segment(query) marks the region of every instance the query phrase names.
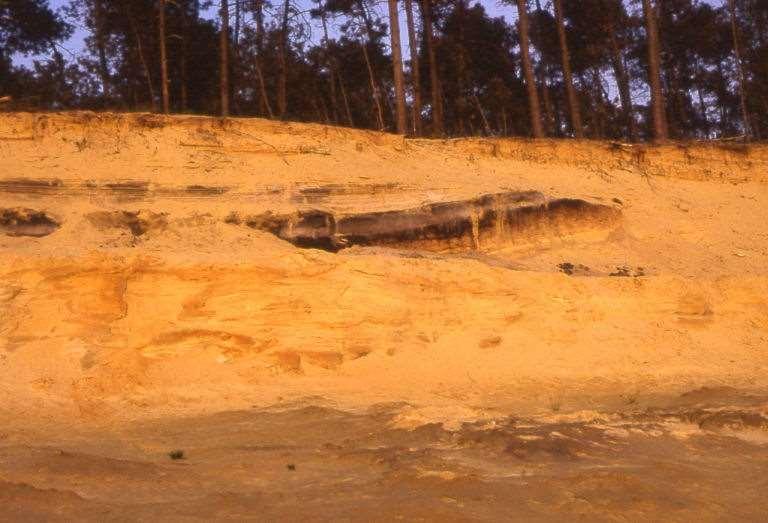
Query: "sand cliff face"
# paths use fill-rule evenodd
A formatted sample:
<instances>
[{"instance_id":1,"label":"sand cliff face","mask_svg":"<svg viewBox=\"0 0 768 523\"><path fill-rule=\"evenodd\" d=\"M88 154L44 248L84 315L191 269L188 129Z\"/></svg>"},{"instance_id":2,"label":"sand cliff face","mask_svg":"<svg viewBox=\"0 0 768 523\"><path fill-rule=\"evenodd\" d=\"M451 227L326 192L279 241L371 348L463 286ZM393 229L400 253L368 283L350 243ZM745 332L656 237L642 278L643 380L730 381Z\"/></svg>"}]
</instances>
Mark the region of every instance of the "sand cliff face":
<instances>
[{"instance_id":1,"label":"sand cliff face","mask_svg":"<svg viewBox=\"0 0 768 523\"><path fill-rule=\"evenodd\" d=\"M747 395L755 438L764 437L765 393L768 384L768 149L763 146L676 145L659 147L583 142L504 140L415 140L329 127L248 120L76 113L0 115L0 414L6 426L36 430L75 423L101 431L142 420L214 415L231 410L314 404L356 412L387 403L386 425L402 432L439 422L445 431L511 415L547 419L579 411L634 412L650 408L688 408L690 391L731 391L703 399L724 407ZM445 444L444 436L431 435L428 444ZM467 432L460 441L486 441ZM548 457L561 447L543 446Z\"/></svg>"},{"instance_id":2,"label":"sand cliff face","mask_svg":"<svg viewBox=\"0 0 768 523\"><path fill-rule=\"evenodd\" d=\"M226 407L220 387L238 391L243 404L259 403L262 394L330 395L350 403L380 400L433 401L447 393L487 407L526 400L531 408L544 408L542 396L587 397L594 393L607 401L630 390L651 395L681 392L707 384L765 386L766 300L766 150L761 147L671 146L659 148L618 144L476 140L433 142L327 127L246 120L76 113L57 115L4 114L0 144L4 158L0 182L4 367L13 380L5 382L6 404L67 407L67 412L151 414L153 408L205 409Z\"/></svg>"}]
</instances>

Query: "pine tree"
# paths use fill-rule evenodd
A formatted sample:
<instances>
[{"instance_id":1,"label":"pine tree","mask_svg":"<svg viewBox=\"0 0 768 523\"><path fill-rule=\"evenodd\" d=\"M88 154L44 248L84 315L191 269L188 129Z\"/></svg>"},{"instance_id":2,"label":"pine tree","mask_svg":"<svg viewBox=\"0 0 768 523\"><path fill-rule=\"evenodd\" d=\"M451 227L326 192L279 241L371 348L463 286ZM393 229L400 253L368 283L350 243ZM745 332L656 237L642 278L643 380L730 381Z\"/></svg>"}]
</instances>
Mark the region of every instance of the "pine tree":
<instances>
[{"instance_id":1,"label":"pine tree","mask_svg":"<svg viewBox=\"0 0 768 523\"><path fill-rule=\"evenodd\" d=\"M527 89L532 133L535 138L544 138L544 133L541 118L539 103L539 99L535 82L534 72L530 54L529 44L530 40L529 35L529 25L526 0L517 0L518 18L518 28L519 32L522 64Z\"/></svg>"},{"instance_id":2,"label":"pine tree","mask_svg":"<svg viewBox=\"0 0 768 523\"><path fill-rule=\"evenodd\" d=\"M168 66L166 40L166 24L165 20L166 4L166 0L159 0L158 5L158 19L159 31L158 31L160 51L161 81L162 109L164 114L168 114L170 110L168 79Z\"/></svg>"},{"instance_id":3,"label":"pine tree","mask_svg":"<svg viewBox=\"0 0 768 523\"><path fill-rule=\"evenodd\" d=\"M220 35L220 112L221 116L225 117L229 116L229 12L227 0L220 0L220 20L221 24Z\"/></svg>"},{"instance_id":4,"label":"pine tree","mask_svg":"<svg viewBox=\"0 0 768 523\"><path fill-rule=\"evenodd\" d=\"M579 102L577 98L573 83L573 79L570 61L570 55L566 36L562 4L562 0L554 0L554 7L558 36L561 52L564 81L570 112L572 129L576 138L583 138L583 127Z\"/></svg>"},{"instance_id":5,"label":"pine tree","mask_svg":"<svg viewBox=\"0 0 768 523\"><path fill-rule=\"evenodd\" d=\"M441 136L445 133L442 93L438 68L436 46L432 17L432 9L431 0L422 0L421 7L424 30L424 35L426 42L429 61L429 65L431 89L432 130L434 136Z\"/></svg>"},{"instance_id":6,"label":"pine tree","mask_svg":"<svg viewBox=\"0 0 768 523\"><path fill-rule=\"evenodd\" d=\"M666 141L669 135L665 113L665 105L664 94L662 90L661 77L661 63L659 38L657 24L657 15L654 8L652 0L643 0L643 7L646 26L648 52L649 76L649 81L651 88L651 108L654 134L654 138L658 141Z\"/></svg>"},{"instance_id":7,"label":"pine tree","mask_svg":"<svg viewBox=\"0 0 768 523\"><path fill-rule=\"evenodd\" d=\"M422 136L422 120L421 116L422 110L422 103L420 69L420 59L419 55L420 51L418 44L414 21L412 0L405 0L406 17L408 30L409 42L409 48L411 59L411 69L413 94L412 115L412 120L413 132L415 136Z\"/></svg>"},{"instance_id":8,"label":"pine tree","mask_svg":"<svg viewBox=\"0 0 768 523\"><path fill-rule=\"evenodd\" d=\"M747 104L745 84L746 84L738 31L736 5L735 0L728 0L729 14L730 12L731 31L733 43L734 58L736 64L741 115L745 138L749 139L751 135L751 130L749 114L747 108Z\"/></svg>"},{"instance_id":9,"label":"pine tree","mask_svg":"<svg viewBox=\"0 0 768 523\"><path fill-rule=\"evenodd\" d=\"M401 46L399 21L397 0L388 0L389 9L390 31L394 82L395 86L396 112L396 128L398 134L405 134L407 127L407 121L404 80L403 75Z\"/></svg>"}]
</instances>

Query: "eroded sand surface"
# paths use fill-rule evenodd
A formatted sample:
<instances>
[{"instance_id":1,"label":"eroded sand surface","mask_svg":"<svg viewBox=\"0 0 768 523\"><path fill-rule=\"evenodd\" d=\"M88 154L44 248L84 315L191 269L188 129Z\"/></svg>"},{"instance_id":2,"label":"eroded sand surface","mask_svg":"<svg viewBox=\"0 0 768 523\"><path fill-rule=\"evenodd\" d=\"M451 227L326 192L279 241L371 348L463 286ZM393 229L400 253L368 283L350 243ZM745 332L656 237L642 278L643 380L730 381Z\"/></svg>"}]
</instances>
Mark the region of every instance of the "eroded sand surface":
<instances>
[{"instance_id":1,"label":"eroded sand surface","mask_svg":"<svg viewBox=\"0 0 768 523\"><path fill-rule=\"evenodd\" d=\"M763 520L768 507L768 290L768 150L763 146L638 146L585 142L490 140L428 141L318 126L246 120L76 113L43 115L0 115L0 499L8 519L147 520L490 520Z\"/></svg>"}]
</instances>

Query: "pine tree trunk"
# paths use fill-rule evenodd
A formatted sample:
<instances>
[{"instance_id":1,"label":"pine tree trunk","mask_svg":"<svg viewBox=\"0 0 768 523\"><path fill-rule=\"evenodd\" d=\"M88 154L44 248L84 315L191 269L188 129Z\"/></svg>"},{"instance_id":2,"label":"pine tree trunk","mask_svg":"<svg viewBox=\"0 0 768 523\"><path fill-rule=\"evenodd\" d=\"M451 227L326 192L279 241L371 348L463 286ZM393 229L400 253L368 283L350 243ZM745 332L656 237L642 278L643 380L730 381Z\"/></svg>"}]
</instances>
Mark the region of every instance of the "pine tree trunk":
<instances>
[{"instance_id":1,"label":"pine tree trunk","mask_svg":"<svg viewBox=\"0 0 768 523\"><path fill-rule=\"evenodd\" d=\"M469 98L467 95L467 68L466 51L464 45L465 37L464 24L465 26L466 5L465 0L457 0L454 10L454 15L456 17L457 37L454 49L456 64L456 74L455 81L457 85L458 96L453 101L455 120L454 134L458 130L458 135L467 135L466 126L467 113L469 110Z\"/></svg>"},{"instance_id":2,"label":"pine tree trunk","mask_svg":"<svg viewBox=\"0 0 768 523\"><path fill-rule=\"evenodd\" d=\"M155 113L156 110L156 105L155 96L151 74L144 52L142 41L135 20L128 4L124 2L123 7L135 40L137 53L142 67L147 84L148 93L150 104L150 110Z\"/></svg>"},{"instance_id":3,"label":"pine tree trunk","mask_svg":"<svg viewBox=\"0 0 768 523\"><path fill-rule=\"evenodd\" d=\"M375 36L374 25L370 15L367 10L364 0L355 0L360 16L365 26L368 43L375 44ZM376 90L378 98L378 103L381 104L383 98L394 120L394 113L389 96L382 96L382 93L386 92L382 84L376 76L372 66L369 71L376 87ZM383 111L382 113L382 122L383 120Z\"/></svg>"},{"instance_id":4,"label":"pine tree trunk","mask_svg":"<svg viewBox=\"0 0 768 523\"><path fill-rule=\"evenodd\" d=\"M189 31L189 24L188 15L189 3L187 0L181 7L181 14L182 34L180 64L180 108L181 112L186 112L188 107L188 89L187 85L188 81L187 67L187 63Z\"/></svg>"},{"instance_id":5,"label":"pine tree trunk","mask_svg":"<svg viewBox=\"0 0 768 523\"><path fill-rule=\"evenodd\" d=\"M333 122L339 124L339 119L338 100L336 88L336 67L335 60L330 51L328 31L327 27L326 12L322 5L320 7L320 14L323 31L323 46L325 54L325 58L329 71L329 78L330 96L332 108Z\"/></svg>"},{"instance_id":6,"label":"pine tree trunk","mask_svg":"<svg viewBox=\"0 0 768 523\"><path fill-rule=\"evenodd\" d=\"M65 64L64 59L55 42L51 41L50 43L52 55L53 63L55 66L55 72L54 95L55 99L61 101L65 108L69 106L69 98L64 99L62 96L62 91L66 84L65 69Z\"/></svg>"},{"instance_id":7,"label":"pine tree trunk","mask_svg":"<svg viewBox=\"0 0 768 523\"><path fill-rule=\"evenodd\" d=\"M615 78L619 89L619 93L627 134L628 141L634 141L636 136L630 87L629 78L625 68L621 50L616 39L615 28L612 21L607 29L609 37L609 42L611 49L611 60Z\"/></svg>"},{"instance_id":8,"label":"pine tree trunk","mask_svg":"<svg viewBox=\"0 0 768 523\"><path fill-rule=\"evenodd\" d=\"M253 0L252 7L256 24L256 52L254 58L254 66L257 74L257 78L259 86L260 97L259 114L266 115L271 119L275 117L269 100L262 68L261 65L261 60L263 53L264 41L264 17L263 12L264 0Z\"/></svg>"},{"instance_id":9,"label":"pine tree trunk","mask_svg":"<svg viewBox=\"0 0 768 523\"><path fill-rule=\"evenodd\" d=\"M239 48L240 39L241 15L241 9L240 0L235 0L235 20L234 27L233 44L235 51L236 55Z\"/></svg>"},{"instance_id":10,"label":"pine tree trunk","mask_svg":"<svg viewBox=\"0 0 768 523\"><path fill-rule=\"evenodd\" d=\"M405 0L406 18L408 30L409 42L409 47L411 59L411 70L413 89L412 128L415 136L421 136L422 132L422 123L421 119L422 105L420 74L420 69L419 48L417 42L417 38L414 21L412 0Z\"/></svg>"},{"instance_id":11,"label":"pine tree trunk","mask_svg":"<svg viewBox=\"0 0 768 523\"><path fill-rule=\"evenodd\" d=\"M168 80L167 53L166 38L165 9L166 11L166 0L160 0L158 5L159 11L158 21L159 29L160 63L161 75L161 84L162 110L164 114L169 114L170 110L170 106Z\"/></svg>"},{"instance_id":12,"label":"pine tree trunk","mask_svg":"<svg viewBox=\"0 0 768 523\"><path fill-rule=\"evenodd\" d=\"M720 127L720 137L724 137L727 136L729 127L728 116L726 109L726 99L730 93L725 75L721 62L719 60L716 67L717 69L717 77L720 81L717 90L718 104L720 115L719 121Z\"/></svg>"},{"instance_id":13,"label":"pine tree trunk","mask_svg":"<svg viewBox=\"0 0 768 523\"><path fill-rule=\"evenodd\" d=\"M561 51L561 55L565 86L571 120L572 129L576 138L583 138L583 126L579 102L577 98L574 86L571 66L570 61L570 55L567 41L562 4L562 0L554 0L554 6L559 42Z\"/></svg>"},{"instance_id":14,"label":"pine tree trunk","mask_svg":"<svg viewBox=\"0 0 768 523\"><path fill-rule=\"evenodd\" d=\"M255 34L257 52L260 56L263 51L264 39L264 15L263 11L264 5L264 0L253 0L253 4L252 8L254 13L254 17L256 24L256 36Z\"/></svg>"},{"instance_id":15,"label":"pine tree trunk","mask_svg":"<svg viewBox=\"0 0 768 523\"><path fill-rule=\"evenodd\" d=\"M442 97L442 91L441 87L436 54L436 42L433 29L431 6L431 0L422 0L421 6L424 29L424 36L426 40L429 60L430 75L432 96L433 136L444 136L444 121Z\"/></svg>"},{"instance_id":16,"label":"pine tree trunk","mask_svg":"<svg viewBox=\"0 0 768 523\"><path fill-rule=\"evenodd\" d=\"M502 107L502 116L501 114L502 120L502 136L507 136L508 134L508 129L507 120L506 109Z\"/></svg>"},{"instance_id":17,"label":"pine tree trunk","mask_svg":"<svg viewBox=\"0 0 768 523\"><path fill-rule=\"evenodd\" d=\"M747 105L745 86L746 83L741 55L741 51L738 34L737 19L735 0L728 0L731 22L731 28L735 61L737 69L739 92L741 115L745 138L749 139L751 135L751 128Z\"/></svg>"},{"instance_id":18,"label":"pine tree trunk","mask_svg":"<svg viewBox=\"0 0 768 523\"><path fill-rule=\"evenodd\" d=\"M661 84L660 49L659 38L657 24L657 16L651 0L643 0L643 7L644 11L648 44L649 77L649 81L651 88L651 109L653 122L654 138L658 141L666 141L669 135L665 112L665 102Z\"/></svg>"},{"instance_id":19,"label":"pine tree trunk","mask_svg":"<svg viewBox=\"0 0 768 523\"><path fill-rule=\"evenodd\" d=\"M549 80L551 77L551 73L549 64L545 62L543 54L540 54L539 59L534 68L537 84L541 90L541 94L540 98L544 111L545 135L554 135L559 129L556 125L557 119L550 91ZM541 25L541 17L537 17L537 22L533 28L534 34L539 41L543 41L543 33ZM537 13L543 12L540 0L535 0Z\"/></svg>"},{"instance_id":20,"label":"pine tree trunk","mask_svg":"<svg viewBox=\"0 0 768 523\"><path fill-rule=\"evenodd\" d=\"M259 84L259 88L261 97L261 102L266 113L269 119L274 119L274 114L269 100L265 81L260 63L260 59L257 57L255 57L255 67Z\"/></svg>"},{"instance_id":21,"label":"pine tree trunk","mask_svg":"<svg viewBox=\"0 0 768 523\"><path fill-rule=\"evenodd\" d=\"M594 112L596 117L595 119L596 123L594 136L601 139L606 137L606 102L605 104L606 97L604 93L599 67L593 67L592 69L593 89L595 96Z\"/></svg>"},{"instance_id":22,"label":"pine tree trunk","mask_svg":"<svg viewBox=\"0 0 768 523\"><path fill-rule=\"evenodd\" d=\"M554 100L553 114L555 119L554 122L554 129L558 131L558 136L561 136L562 129L568 126L563 124L561 117L566 114L567 111L566 108L561 106L560 100L556 98Z\"/></svg>"},{"instance_id":23,"label":"pine tree trunk","mask_svg":"<svg viewBox=\"0 0 768 523\"><path fill-rule=\"evenodd\" d=\"M481 118L483 125L484 130L486 135L489 136L492 134L491 128L481 104L479 99L477 95L473 93L473 98L478 112Z\"/></svg>"},{"instance_id":24,"label":"pine tree trunk","mask_svg":"<svg viewBox=\"0 0 768 523\"><path fill-rule=\"evenodd\" d=\"M106 52L106 46L104 30L104 14L102 0L92 0L92 5L95 30L95 38L99 63L99 74L102 85L103 94L105 99L109 98L111 94L111 85Z\"/></svg>"},{"instance_id":25,"label":"pine tree trunk","mask_svg":"<svg viewBox=\"0 0 768 523\"><path fill-rule=\"evenodd\" d=\"M697 83L697 87L696 89L698 98L700 117L702 122L705 140L709 138L710 129L709 120L707 116L707 108L701 86L703 76L700 64L697 59L696 67Z\"/></svg>"},{"instance_id":26,"label":"pine tree trunk","mask_svg":"<svg viewBox=\"0 0 768 523\"><path fill-rule=\"evenodd\" d=\"M239 98L237 94L239 90L239 84L242 74L241 67L240 44L240 35L241 9L240 0L234 0L234 24L231 32L230 71L230 83L231 103L236 113L240 113L239 102Z\"/></svg>"},{"instance_id":27,"label":"pine tree trunk","mask_svg":"<svg viewBox=\"0 0 768 523\"><path fill-rule=\"evenodd\" d=\"M535 138L544 138L544 133L541 118L539 103L539 99L534 78L534 72L530 56L529 45L529 25L527 13L526 0L517 0L518 18L518 26L520 37L520 41L522 65L525 78L528 97L532 132Z\"/></svg>"},{"instance_id":28,"label":"pine tree trunk","mask_svg":"<svg viewBox=\"0 0 768 523\"><path fill-rule=\"evenodd\" d=\"M375 78L366 43L361 40L360 44L363 54L369 78L370 87L372 92L372 99L374 103L374 108L377 119L378 130L383 131L385 127L381 102Z\"/></svg>"},{"instance_id":29,"label":"pine tree trunk","mask_svg":"<svg viewBox=\"0 0 768 523\"><path fill-rule=\"evenodd\" d=\"M538 79L537 83L541 90L541 94L540 98L544 112L543 117L544 131L545 135L550 135L555 133L555 115L549 86L547 82L548 75L545 67L539 67L534 70L536 70L536 75Z\"/></svg>"},{"instance_id":30,"label":"pine tree trunk","mask_svg":"<svg viewBox=\"0 0 768 523\"><path fill-rule=\"evenodd\" d=\"M325 101L322 95L322 91L318 85L313 81L312 91L316 95L311 99L311 103L316 107L316 111L318 114L318 122L323 122L327 125L331 123L330 120L329 115Z\"/></svg>"},{"instance_id":31,"label":"pine tree trunk","mask_svg":"<svg viewBox=\"0 0 768 523\"><path fill-rule=\"evenodd\" d=\"M398 6L397 0L388 0L389 8L390 31L392 55L394 84L395 84L396 116L396 125L397 133L403 135L407 133L407 115L404 80L403 74Z\"/></svg>"},{"instance_id":32,"label":"pine tree trunk","mask_svg":"<svg viewBox=\"0 0 768 523\"><path fill-rule=\"evenodd\" d=\"M229 17L228 0L220 0L221 4L220 9L221 26L220 35L220 92L221 116L226 117L229 115Z\"/></svg>"},{"instance_id":33,"label":"pine tree trunk","mask_svg":"<svg viewBox=\"0 0 768 523\"><path fill-rule=\"evenodd\" d=\"M661 63L660 67L662 82L662 90L664 94L664 116L666 124L668 137L673 138L683 137L686 132L687 115L685 110L687 106L683 99L688 100L688 92L681 88L681 81L679 68L672 62L671 57L675 51L670 32L664 30L664 24L672 22L675 16L673 8L669 2L659 1L656 9L658 14L656 22L659 36Z\"/></svg>"},{"instance_id":34,"label":"pine tree trunk","mask_svg":"<svg viewBox=\"0 0 768 523\"><path fill-rule=\"evenodd\" d=\"M346 114L349 127L354 127L354 123L349 102L347 94L343 80L341 76L337 70L337 76L340 90L344 104Z\"/></svg>"},{"instance_id":35,"label":"pine tree trunk","mask_svg":"<svg viewBox=\"0 0 768 523\"><path fill-rule=\"evenodd\" d=\"M278 60L279 69L278 73L277 102L278 116L281 120L285 117L287 110L287 57L288 35L288 27L290 0L285 0L283 6L282 19L280 33Z\"/></svg>"}]
</instances>

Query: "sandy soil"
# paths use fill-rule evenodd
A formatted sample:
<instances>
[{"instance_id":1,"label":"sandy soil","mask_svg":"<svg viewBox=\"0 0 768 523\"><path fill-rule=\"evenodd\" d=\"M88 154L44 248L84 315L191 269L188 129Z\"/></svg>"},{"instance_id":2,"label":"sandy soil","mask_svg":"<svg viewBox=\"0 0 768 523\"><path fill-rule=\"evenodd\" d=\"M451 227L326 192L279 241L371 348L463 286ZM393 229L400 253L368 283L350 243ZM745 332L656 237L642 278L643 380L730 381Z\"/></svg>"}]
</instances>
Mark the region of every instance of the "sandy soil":
<instances>
[{"instance_id":1,"label":"sandy soil","mask_svg":"<svg viewBox=\"0 0 768 523\"><path fill-rule=\"evenodd\" d=\"M633 146L619 143L509 140L407 140L389 135L320 126L248 120L79 113L38 115L0 114L0 497L9 519L166 520L563 520L761 521L767 511L768 409L768 147L731 145Z\"/></svg>"}]
</instances>

